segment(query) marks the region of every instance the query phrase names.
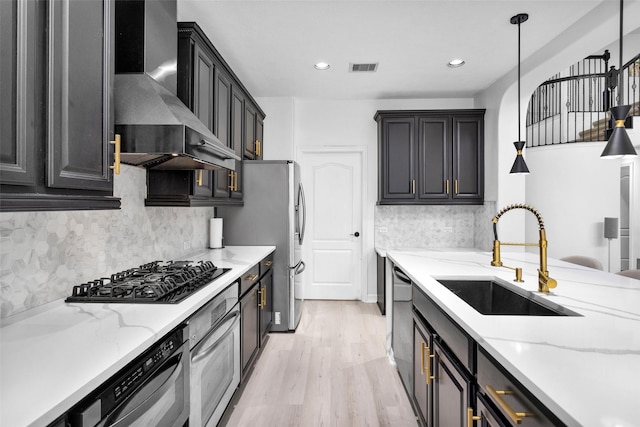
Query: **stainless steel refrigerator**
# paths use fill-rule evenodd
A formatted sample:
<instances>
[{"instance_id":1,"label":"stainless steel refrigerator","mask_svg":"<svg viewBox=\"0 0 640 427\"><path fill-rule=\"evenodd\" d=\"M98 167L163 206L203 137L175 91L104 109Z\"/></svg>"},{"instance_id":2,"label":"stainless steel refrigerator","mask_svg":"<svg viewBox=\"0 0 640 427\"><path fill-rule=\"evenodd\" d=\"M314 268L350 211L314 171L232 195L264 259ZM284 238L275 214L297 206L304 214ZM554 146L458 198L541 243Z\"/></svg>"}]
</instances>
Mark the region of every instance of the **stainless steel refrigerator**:
<instances>
[{"instance_id":1,"label":"stainless steel refrigerator","mask_svg":"<svg viewBox=\"0 0 640 427\"><path fill-rule=\"evenodd\" d=\"M224 245L275 245L273 276L273 308L274 312L272 331L294 331L300 321L302 309L301 288L301 273L305 270L305 265L301 258L302 254L301 247L304 237L306 212L305 211L304 192L300 179L300 166L291 160L274 161L242 161L242 169L244 207L217 207L217 216L223 218L223 227Z\"/></svg>"}]
</instances>

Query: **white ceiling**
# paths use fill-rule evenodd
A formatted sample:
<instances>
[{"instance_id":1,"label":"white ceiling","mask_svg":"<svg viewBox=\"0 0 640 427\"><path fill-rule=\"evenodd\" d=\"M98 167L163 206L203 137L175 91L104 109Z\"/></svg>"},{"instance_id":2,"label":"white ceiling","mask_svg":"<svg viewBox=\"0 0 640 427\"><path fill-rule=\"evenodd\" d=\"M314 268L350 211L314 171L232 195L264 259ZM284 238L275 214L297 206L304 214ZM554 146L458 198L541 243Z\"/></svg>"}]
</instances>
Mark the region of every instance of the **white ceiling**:
<instances>
[{"instance_id":1,"label":"white ceiling","mask_svg":"<svg viewBox=\"0 0 640 427\"><path fill-rule=\"evenodd\" d=\"M529 20L521 26L521 43L523 60L556 37L572 24L600 4L604 0L509 0L491 1L469 0L388 0L384 1L366 0L353 1L295 0L284 1L270 0L178 0L178 21L196 21L254 97L288 97L350 99L413 98L467 98L486 88L517 65L517 26L509 23L510 17L521 12L529 13ZM372 74L348 72L350 62L379 62L378 72ZM467 65L456 69L447 68L447 62L455 57L463 58ZM330 62L331 68L326 71L316 71L313 66L318 61ZM610 1L612 8L617 8L618 1Z\"/></svg>"}]
</instances>

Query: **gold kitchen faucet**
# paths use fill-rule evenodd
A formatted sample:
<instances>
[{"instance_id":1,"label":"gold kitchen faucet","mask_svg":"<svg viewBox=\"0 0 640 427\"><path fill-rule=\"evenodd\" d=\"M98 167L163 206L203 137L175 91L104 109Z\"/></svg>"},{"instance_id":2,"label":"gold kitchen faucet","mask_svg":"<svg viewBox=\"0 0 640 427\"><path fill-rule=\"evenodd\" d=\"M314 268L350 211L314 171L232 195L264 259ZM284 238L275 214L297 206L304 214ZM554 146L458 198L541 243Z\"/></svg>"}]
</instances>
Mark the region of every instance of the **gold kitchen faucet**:
<instances>
[{"instance_id":1,"label":"gold kitchen faucet","mask_svg":"<svg viewBox=\"0 0 640 427\"><path fill-rule=\"evenodd\" d=\"M492 218L494 234L493 253L493 259L491 263L492 266L503 267L516 270L516 277L515 281L522 282L522 269L504 266L500 257L500 245L523 246L539 246L540 264L538 271L538 292L548 293L549 289L557 287L557 281L549 277L549 273L547 269L547 245L546 234L541 214L534 208L528 205L520 204L514 204L506 207L501 210ZM539 227L539 243L516 243L500 242L497 233L497 224L501 216L512 209L523 209L529 211L535 215L538 221Z\"/></svg>"}]
</instances>

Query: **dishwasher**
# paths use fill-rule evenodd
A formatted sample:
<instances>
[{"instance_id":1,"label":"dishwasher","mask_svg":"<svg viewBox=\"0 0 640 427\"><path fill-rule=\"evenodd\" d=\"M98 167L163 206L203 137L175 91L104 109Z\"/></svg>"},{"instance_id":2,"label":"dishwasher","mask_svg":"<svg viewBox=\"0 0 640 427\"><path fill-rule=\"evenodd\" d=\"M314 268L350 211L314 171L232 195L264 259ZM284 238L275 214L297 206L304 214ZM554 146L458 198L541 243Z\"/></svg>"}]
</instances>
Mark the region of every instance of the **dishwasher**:
<instances>
[{"instance_id":1,"label":"dishwasher","mask_svg":"<svg viewBox=\"0 0 640 427\"><path fill-rule=\"evenodd\" d=\"M190 367L191 373L190 414L189 427L213 426L217 425L240 383L240 325L239 286L238 282L234 282L222 292L193 315L188 321L190 336Z\"/></svg>"},{"instance_id":2,"label":"dishwasher","mask_svg":"<svg viewBox=\"0 0 640 427\"><path fill-rule=\"evenodd\" d=\"M410 278L404 272L394 265L393 267L392 310L392 351L395 362L402 381L409 395L413 395L413 340L412 285Z\"/></svg>"}]
</instances>

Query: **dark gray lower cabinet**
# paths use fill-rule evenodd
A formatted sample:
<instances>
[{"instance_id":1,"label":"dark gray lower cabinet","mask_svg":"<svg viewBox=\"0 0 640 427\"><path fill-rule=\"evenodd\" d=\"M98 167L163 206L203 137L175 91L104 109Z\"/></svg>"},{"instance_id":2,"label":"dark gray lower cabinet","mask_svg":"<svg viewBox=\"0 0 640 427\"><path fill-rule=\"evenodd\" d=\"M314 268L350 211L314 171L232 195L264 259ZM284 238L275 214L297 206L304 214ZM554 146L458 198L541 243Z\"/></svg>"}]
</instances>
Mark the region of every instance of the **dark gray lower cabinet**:
<instances>
[{"instance_id":1,"label":"dark gray lower cabinet","mask_svg":"<svg viewBox=\"0 0 640 427\"><path fill-rule=\"evenodd\" d=\"M493 426L508 427L514 426L556 427L566 425L559 420L524 387L516 380L439 308L432 299L414 284L412 293L413 307L413 390L410 394L419 415L421 425L431 427L446 427ZM396 332L394 327L394 341Z\"/></svg>"},{"instance_id":2,"label":"dark gray lower cabinet","mask_svg":"<svg viewBox=\"0 0 640 427\"><path fill-rule=\"evenodd\" d=\"M468 408L472 408L471 397L473 389L471 375L458 365L455 360L444 348L438 341L435 341L433 347L434 356L433 385L433 427L464 426L467 422Z\"/></svg>"},{"instance_id":3,"label":"dark gray lower cabinet","mask_svg":"<svg viewBox=\"0 0 640 427\"><path fill-rule=\"evenodd\" d=\"M241 299L241 358L242 378L244 378L250 369L252 361L257 352L259 343L259 328L258 323L259 319L258 304L258 285L254 285Z\"/></svg>"},{"instance_id":4,"label":"dark gray lower cabinet","mask_svg":"<svg viewBox=\"0 0 640 427\"><path fill-rule=\"evenodd\" d=\"M271 328L273 312L273 273L271 269L260 279L259 288L259 303L258 303L260 311L260 347L264 344L267 335Z\"/></svg>"},{"instance_id":5,"label":"dark gray lower cabinet","mask_svg":"<svg viewBox=\"0 0 640 427\"><path fill-rule=\"evenodd\" d=\"M432 375L433 367L432 358L436 356L432 353L433 345L433 337L431 333L418 318L414 315L414 384L413 395L418 413L423 425L432 426L432 407L431 403L433 374Z\"/></svg>"}]
</instances>

